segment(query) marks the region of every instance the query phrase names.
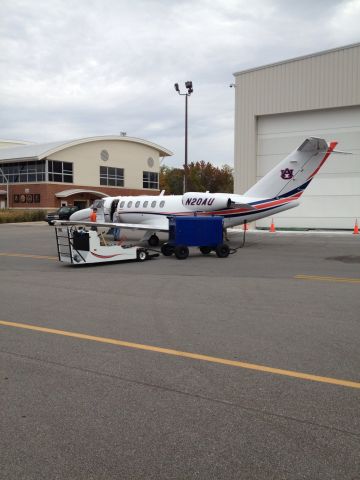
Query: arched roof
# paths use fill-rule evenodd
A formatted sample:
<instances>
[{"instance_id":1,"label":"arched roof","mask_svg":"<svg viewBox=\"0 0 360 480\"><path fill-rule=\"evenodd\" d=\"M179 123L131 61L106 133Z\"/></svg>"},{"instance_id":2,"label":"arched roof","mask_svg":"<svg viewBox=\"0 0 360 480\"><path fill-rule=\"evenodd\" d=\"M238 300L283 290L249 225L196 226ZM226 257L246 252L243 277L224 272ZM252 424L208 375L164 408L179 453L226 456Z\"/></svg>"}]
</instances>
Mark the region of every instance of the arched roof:
<instances>
[{"instance_id":1,"label":"arched roof","mask_svg":"<svg viewBox=\"0 0 360 480\"><path fill-rule=\"evenodd\" d=\"M54 142L39 144L33 144L9 148L0 149L0 160L30 159L41 160L55 153L68 148L79 145L89 143L100 141L114 141L135 143L147 146L158 151L160 156L164 157L174 155L171 151L154 143L139 138L123 136L115 136L100 136L84 138L72 140Z\"/></svg>"},{"instance_id":2,"label":"arched roof","mask_svg":"<svg viewBox=\"0 0 360 480\"><path fill-rule=\"evenodd\" d=\"M13 148L17 146L21 146L26 145L33 144L34 142L18 140L16 140L0 139L0 148Z\"/></svg>"},{"instance_id":3,"label":"arched roof","mask_svg":"<svg viewBox=\"0 0 360 480\"><path fill-rule=\"evenodd\" d=\"M69 189L59 192L58 192L54 195L58 198L66 198L72 195L78 194L81 193L89 193L102 197L107 197L108 195L102 192L97 191L88 189Z\"/></svg>"}]
</instances>

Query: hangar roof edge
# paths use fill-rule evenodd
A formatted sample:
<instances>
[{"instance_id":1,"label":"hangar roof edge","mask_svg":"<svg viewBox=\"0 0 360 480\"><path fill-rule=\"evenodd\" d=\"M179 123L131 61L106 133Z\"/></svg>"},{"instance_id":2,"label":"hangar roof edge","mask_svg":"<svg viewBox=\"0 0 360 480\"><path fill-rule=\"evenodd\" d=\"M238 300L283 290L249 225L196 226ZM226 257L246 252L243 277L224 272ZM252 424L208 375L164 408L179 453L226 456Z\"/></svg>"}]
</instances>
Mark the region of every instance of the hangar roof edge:
<instances>
[{"instance_id":1,"label":"hangar roof edge","mask_svg":"<svg viewBox=\"0 0 360 480\"><path fill-rule=\"evenodd\" d=\"M253 72L259 70L265 69L271 67L278 66L284 64L306 59L338 51L356 47L360 47L360 43L355 43L343 46L321 51L308 54L292 58L287 59L272 63L239 71L232 74L236 77L240 75Z\"/></svg>"},{"instance_id":2,"label":"hangar roof edge","mask_svg":"<svg viewBox=\"0 0 360 480\"><path fill-rule=\"evenodd\" d=\"M123 141L137 143L153 148L159 152L160 156L169 156L173 155L173 152L149 141L133 137L112 135L113 136L101 136L81 138L81 139L66 140L54 142L24 145L13 147L0 149L0 160L29 159L39 160L59 151L75 146L96 141L108 140Z\"/></svg>"}]
</instances>

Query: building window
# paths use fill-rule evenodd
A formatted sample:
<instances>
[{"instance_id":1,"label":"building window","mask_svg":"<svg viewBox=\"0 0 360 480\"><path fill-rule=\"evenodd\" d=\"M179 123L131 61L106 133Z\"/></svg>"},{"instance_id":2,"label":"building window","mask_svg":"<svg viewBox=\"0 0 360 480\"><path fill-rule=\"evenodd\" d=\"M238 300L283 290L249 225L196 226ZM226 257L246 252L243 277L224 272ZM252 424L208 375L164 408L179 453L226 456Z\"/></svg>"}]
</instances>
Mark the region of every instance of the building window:
<instances>
[{"instance_id":1,"label":"building window","mask_svg":"<svg viewBox=\"0 0 360 480\"><path fill-rule=\"evenodd\" d=\"M159 185L159 177L158 173L154 172L143 171L143 188L156 189L158 189Z\"/></svg>"},{"instance_id":2,"label":"building window","mask_svg":"<svg viewBox=\"0 0 360 480\"><path fill-rule=\"evenodd\" d=\"M7 183L7 178L10 183L20 183L45 182L45 160L40 161L33 161L15 162L2 164L1 168L4 174L4 176L0 171L0 184Z\"/></svg>"},{"instance_id":3,"label":"building window","mask_svg":"<svg viewBox=\"0 0 360 480\"><path fill-rule=\"evenodd\" d=\"M69 162L65 162L52 160L48 160L48 178L49 182L73 183L73 164Z\"/></svg>"},{"instance_id":4,"label":"building window","mask_svg":"<svg viewBox=\"0 0 360 480\"><path fill-rule=\"evenodd\" d=\"M108 186L112 186L123 187L124 185L124 170L123 168L119 168L100 166L100 185Z\"/></svg>"}]
</instances>

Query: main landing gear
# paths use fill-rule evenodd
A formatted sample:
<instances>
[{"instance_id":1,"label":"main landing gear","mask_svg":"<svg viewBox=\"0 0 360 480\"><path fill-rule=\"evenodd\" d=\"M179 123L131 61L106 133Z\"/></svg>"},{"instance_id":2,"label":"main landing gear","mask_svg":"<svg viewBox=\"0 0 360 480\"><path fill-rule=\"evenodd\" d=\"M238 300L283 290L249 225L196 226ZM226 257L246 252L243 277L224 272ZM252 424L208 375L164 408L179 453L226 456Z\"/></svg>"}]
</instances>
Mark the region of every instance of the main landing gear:
<instances>
[{"instance_id":1,"label":"main landing gear","mask_svg":"<svg viewBox=\"0 0 360 480\"><path fill-rule=\"evenodd\" d=\"M153 247L157 247L159 244L159 238L156 234L152 234L148 240L148 242L149 246Z\"/></svg>"}]
</instances>

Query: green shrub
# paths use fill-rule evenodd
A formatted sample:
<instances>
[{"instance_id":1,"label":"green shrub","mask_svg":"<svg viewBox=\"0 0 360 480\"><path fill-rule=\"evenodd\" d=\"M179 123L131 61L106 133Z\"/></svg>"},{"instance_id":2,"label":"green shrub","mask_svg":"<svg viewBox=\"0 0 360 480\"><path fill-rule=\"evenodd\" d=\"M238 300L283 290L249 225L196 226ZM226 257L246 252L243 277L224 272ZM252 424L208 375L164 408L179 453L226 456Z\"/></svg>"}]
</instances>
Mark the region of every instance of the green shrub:
<instances>
[{"instance_id":1,"label":"green shrub","mask_svg":"<svg viewBox=\"0 0 360 480\"><path fill-rule=\"evenodd\" d=\"M0 223L11 223L26 222L41 221L45 220L46 212L45 210L11 210L5 209L0 211Z\"/></svg>"}]
</instances>

